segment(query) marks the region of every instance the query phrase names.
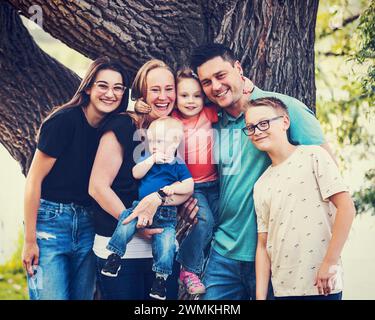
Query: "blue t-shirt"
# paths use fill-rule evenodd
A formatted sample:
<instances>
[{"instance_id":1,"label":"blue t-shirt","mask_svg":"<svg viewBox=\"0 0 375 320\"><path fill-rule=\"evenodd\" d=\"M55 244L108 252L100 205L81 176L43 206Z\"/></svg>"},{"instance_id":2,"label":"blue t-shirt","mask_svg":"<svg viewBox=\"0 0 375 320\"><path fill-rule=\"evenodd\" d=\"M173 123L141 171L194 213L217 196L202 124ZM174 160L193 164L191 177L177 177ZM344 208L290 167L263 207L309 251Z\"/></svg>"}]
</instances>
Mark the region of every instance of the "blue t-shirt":
<instances>
[{"instance_id":1,"label":"blue t-shirt","mask_svg":"<svg viewBox=\"0 0 375 320\"><path fill-rule=\"evenodd\" d=\"M173 162L169 163L161 164L154 164L145 176L140 180L139 193L139 198L142 199L146 196L162 188L175 182L184 180L192 177L185 163L179 158L175 158ZM144 156L139 159L139 163L144 160L149 156Z\"/></svg>"}]
</instances>

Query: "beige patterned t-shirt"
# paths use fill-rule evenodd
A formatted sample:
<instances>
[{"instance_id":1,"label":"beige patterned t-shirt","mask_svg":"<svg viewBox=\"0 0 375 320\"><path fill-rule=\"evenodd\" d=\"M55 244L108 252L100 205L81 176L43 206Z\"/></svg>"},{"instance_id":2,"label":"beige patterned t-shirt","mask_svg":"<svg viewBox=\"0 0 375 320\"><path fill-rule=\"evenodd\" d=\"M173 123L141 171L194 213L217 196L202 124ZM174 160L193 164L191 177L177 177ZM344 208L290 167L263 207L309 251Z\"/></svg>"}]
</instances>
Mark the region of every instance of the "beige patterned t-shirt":
<instances>
[{"instance_id":1,"label":"beige patterned t-shirt","mask_svg":"<svg viewBox=\"0 0 375 320\"><path fill-rule=\"evenodd\" d=\"M319 146L298 146L294 152L287 159L277 166L269 166L254 186L254 203L257 216L258 232L267 232L267 251L271 261L271 279L274 291L275 297L288 296L319 295L318 291L314 284L316 274L325 256L332 233L332 229L335 217L335 208L329 201L329 197L337 193L348 190L341 177L338 168L326 150ZM335 293L342 291L342 269L340 260L338 266Z\"/></svg>"}]
</instances>

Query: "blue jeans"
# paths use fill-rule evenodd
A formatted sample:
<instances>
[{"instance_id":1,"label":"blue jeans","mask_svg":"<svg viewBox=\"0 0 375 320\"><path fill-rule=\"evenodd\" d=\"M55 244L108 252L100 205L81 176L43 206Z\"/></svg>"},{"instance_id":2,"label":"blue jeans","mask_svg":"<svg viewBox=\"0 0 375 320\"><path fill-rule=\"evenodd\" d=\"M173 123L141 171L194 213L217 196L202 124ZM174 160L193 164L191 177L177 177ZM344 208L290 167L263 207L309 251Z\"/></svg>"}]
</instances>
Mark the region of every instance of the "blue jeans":
<instances>
[{"instance_id":1,"label":"blue jeans","mask_svg":"<svg viewBox=\"0 0 375 320\"><path fill-rule=\"evenodd\" d=\"M211 250L203 276L203 282L206 287L206 293L201 296L201 300L246 300L255 299L255 262L249 262L239 261L227 258L219 254L213 248Z\"/></svg>"},{"instance_id":2,"label":"blue jeans","mask_svg":"<svg viewBox=\"0 0 375 320\"><path fill-rule=\"evenodd\" d=\"M338 292L340 293L332 294L331 294L327 296L322 295L304 296L291 296L279 297L275 297L275 300L318 300L342 300L342 292Z\"/></svg>"},{"instance_id":3,"label":"blue jeans","mask_svg":"<svg viewBox=\"0 0 375 320\"><path fill-rule=\"evenodd\" d=\"M196 183L194 187L194 196L198 201L199 210L197 214L198 222L191 230L183 240L180 247L176 258L187 271L197 274L201 273L203 269L204 259L204 253L213 236L213 231L218 219L219 189L219 185L217 180L210 182Z\"/></svg>"},{"instance_id":4,"label":"blue jeans","mask_svg":"<svg viewBox=\"0 0 375 320\"><path fill-rule=\"evenodd\" d=\"M100 297L103 300L151 300L149 294L155 275L152 270L153 258L126 259L121 259L121 269L117 277L108 277L100 274L106 260L97 257L97 274ZM173 266L173 272L171 276L169 276L166 282L167 296L167 300L177 300L178 296L178 283L177 279L179 274L180 266L176 261Z\"/></svg>"},{"instance_id":5,"label":"blue jeans","mask_svg":"<svg viewBox=\"0 0 375 320\"><path fill-rule=\"evenodd\" d=\"M177 208L174 206L160 206L154 216L151 228L161 228L165 229L162 233L153 235L152 240L152 250L154 263L151 269L155 272L171 275L176 247L175 241L176 237L176 233L175 229L177 221ZM121 224L133 211L139 202L135 201L132 207L123 211L120 216L117 226L107 246L107 249L122 257L126 251L126 245L132 238L137 231L136 225L138 219L134 219L126 225Z\"/></svg>"},{"instance_id":6,"label":"blue jeans","mask_svg":"<svg viewBox=\"0 0 375 320\"><path fill-rule=\"evenodd\" d=\"M28 276L28 284L30 300L92 300L95 286L95 257L92 250L95 233L92 213L88 208L74 204L67 204L57 203L41 199L37 217L37 242L40 251L39 262L36 272L32 277Z\"/></svg>"}]
</instances>

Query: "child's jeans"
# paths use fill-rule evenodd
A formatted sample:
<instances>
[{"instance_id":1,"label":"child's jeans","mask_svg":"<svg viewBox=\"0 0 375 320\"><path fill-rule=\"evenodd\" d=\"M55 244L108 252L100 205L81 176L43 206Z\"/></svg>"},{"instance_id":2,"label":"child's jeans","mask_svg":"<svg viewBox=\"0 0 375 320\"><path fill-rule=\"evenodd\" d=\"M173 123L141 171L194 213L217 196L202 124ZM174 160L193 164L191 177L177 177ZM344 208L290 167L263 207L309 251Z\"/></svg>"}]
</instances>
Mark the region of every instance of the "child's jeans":
<instances>
[{"instance_id":1,"label":"child's jeans","mask_svg":"<svg viewBox=\"0 0 375 320\"><path fill-rule=\"evenodd\" d=\"M160 206L154 216L151 228L161 228L165 229L162 233L153 235L152 240L152 250L154 263L151 269L155 272L171 275L174 259L176 247L175 238L176 233L175 230L177 219L177 208L174 206ZM121 224L133 211L140 201L134 201L132 207L123 211L120 216L117 227L110 240L107 249L115 253L121 257L125 254L127 244L132 238L137 231L136 225L138 219L134 219L126 225Z\"/></svg>"},{"instance_id":2,"label":"child's jeans","mask_svg":"<svg viewBox=\"0 0 375 320\"><path fill-rule=\"evenodd\" d=\"M213 235L213 231L218 221L219 188L219 184L217 180L208 182L196 183L194 187L194 196L198 201L199 210L197 216L198 222L191 230L182 242L179 249L176 260L183 266L183 268L188 271L199 275L203 270L204 258L204 251L211 240Z\"/></svg>"}]
</instances>

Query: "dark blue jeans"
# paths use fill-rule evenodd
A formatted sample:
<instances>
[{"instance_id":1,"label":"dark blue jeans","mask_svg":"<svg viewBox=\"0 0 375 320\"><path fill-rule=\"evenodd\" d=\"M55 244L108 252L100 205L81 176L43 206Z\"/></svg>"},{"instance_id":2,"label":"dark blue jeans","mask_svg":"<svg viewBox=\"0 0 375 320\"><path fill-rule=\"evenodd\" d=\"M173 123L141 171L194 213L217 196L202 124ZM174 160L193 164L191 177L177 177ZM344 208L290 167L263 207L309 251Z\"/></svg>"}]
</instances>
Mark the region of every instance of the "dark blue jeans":
<instances>
[{"instance_id":1,"label":"dark blue jeans","mask_svg":"<svg viewBox=\"0 0 375 320\"><path fill-rule=\"evenodd\" d=\"M155 275L152 270L153 258L128 259L121 259L121 269L117 277L108 277L100 274L106 260L97 257L97 275L100 298L103 300L150 300L149 294ZM177 279L179 274L180 266L176 261L173 266L173 272L171 276L169 276L166 282L167 296L167 300L177 300L178 296L178 283Z\"/></svg>"},{"instance_id":2,"label":"dark blue jeans","mask_svg":"<svg viewBox=\"0 0 375 320\"><path fill-rule=\"evenodd\" d=\"M152 240L152 250L154 263L151 269L155 272L171 275L175 254L176 246L175 242L176 238L177 208L173 206L160 206L154 216L151 228L162 228L164 229L162 233L153 235ZM127 244L132 238L137 231L136 225L138 219L134 219L129 223L125 225L122 223L133 211L139 202L135 201L132 207L121 213L117 226L108 244L107 249L117 254L122 257L125 253Z\"/></svg>"},{"instance_id":3,"label":"dark blue jeans","mask_svg":"<svg viewBox=\"0 0 375 320\"><path fill-rule=\"evenodd\" d=\"M37 242L40 252L39 263L34 276L28 278L29 295L31 300L89 300L93 299L95 283L95 256L92 250L95 233L92 212L87 208L73 203L69 204L57 203L41 199L37 217L36 232L37 238Z\"/></svg>"},{"instance_id":4,"label":"dark blue jeans","mask_svg":"<svg viewBox=\"0 0 375 320\"><path fill-rule=\"evenodd\" d=\"M201 273L203 269L204 259L204 254L205 250L212 239L214 227L217 223L218 217L219 189L219 185L217 180L208 182L196 183L194 187L194 196L198 201L199 210L197 214L198 222L183 240L181 244L176 258L187 271L197 274Z\"/></svg>"},{"instance_id":5,"label":"dark blue jeans","mask_svg":"<svg viewBox=\"0 0 375 320\"><path fill-rule=\"evenodd\" d=\"M313 300L317 301L322 300L342 300L342 292L340 292L336 294L331 294L327 296L323 295L305 296L291 296L279 297L275 297L275 300Z\"/></svg>"}]
</instances>

